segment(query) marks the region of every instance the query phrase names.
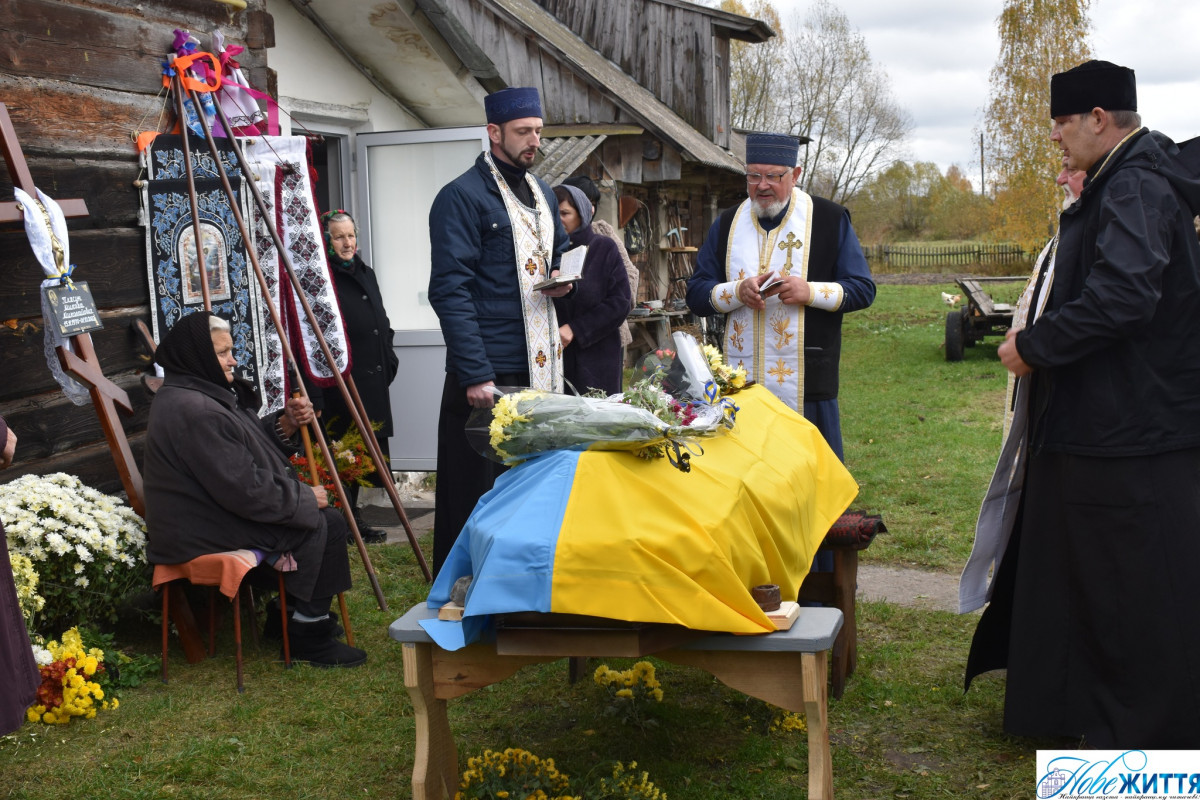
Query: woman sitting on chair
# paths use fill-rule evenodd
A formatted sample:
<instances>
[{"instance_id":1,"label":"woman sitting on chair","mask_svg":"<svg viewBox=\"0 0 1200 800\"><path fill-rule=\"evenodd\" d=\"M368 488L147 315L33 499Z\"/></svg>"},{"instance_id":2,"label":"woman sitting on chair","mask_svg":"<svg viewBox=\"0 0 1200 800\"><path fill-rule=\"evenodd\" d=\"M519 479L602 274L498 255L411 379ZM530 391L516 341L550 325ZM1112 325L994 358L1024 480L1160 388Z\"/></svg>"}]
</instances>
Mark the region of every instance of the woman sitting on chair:
<instances>
[{"instance_id":1,"label":"woman sitting on chair","mask_svg":"<svg viewBox=\"0 0 1200 800\"><path fill-rule=\"evenodd\" d=\"M321 666L356 666L366 661L366 653L337 640L340 630L330 612L333 596L351 587L345 521L328 503L325 489L301 483L287 459L296 449L299 428L315 419L310 403L303 399L289 399L285 411L261 419L251 410L258 407L256 393L250 383L236 376L229 323L206 313L193 313L177 322L158 347L155 358L167 375L153 402L147 430L144 485L148 533L147 558L151 563L176 564L207 554L247 548L273 555L291 553L298 569L284 573L290 617L288 628L292 658Z\"/></svg>"}]
</instances>

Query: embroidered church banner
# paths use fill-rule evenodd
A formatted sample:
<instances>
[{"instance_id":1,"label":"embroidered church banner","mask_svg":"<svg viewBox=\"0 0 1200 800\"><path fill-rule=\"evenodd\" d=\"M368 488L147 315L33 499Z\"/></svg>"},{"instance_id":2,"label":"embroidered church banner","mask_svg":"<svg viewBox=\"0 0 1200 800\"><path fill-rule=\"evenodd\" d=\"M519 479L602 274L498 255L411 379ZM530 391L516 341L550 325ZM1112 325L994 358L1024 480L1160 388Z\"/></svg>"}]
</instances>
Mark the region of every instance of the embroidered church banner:
<instances>
[{"instance_id":1,"label":"embroidered church banner","mask_svg":"<svg viewBox=\"0 0 1200 800\"><path fill-rule=\"evenodd\" d=\"M287 250L286 256L289 260L333 356L336 370L345 376L351 365L350 352L331 274L308 167L307 140L300 136L254 137L242 141L243 153L278 232ZM336 382L287 274L285 264L256 206L252 233L258 259L271 289L272 298L284 319L293 352L310 380L318 386L333 386ZM281 346L271 330L266 341L268 364L282 359Z\"/></svg>"},{"instance_id":2,"label":"embroidered church banner","mask_svg":"<svg viewBox=\"0 0 1200 800\"><path fill-rule=\"evenodd\" d=\"M158 342L181 317L204 310L202 280L208 284L212 313L230 322L238 375L256 385L264 401L258 412L282 408L282 398L275 404L264 391L268 384L281 383L280 366L265 362L263 330L272 327L239 230L208 144L192 136L190 141L205 276L201 276L183 152L179 135L159 134L143 152L143 164L149 178L144 187L142 202L147 214L147 268L152 314L152 334ZM229 143L218 139L219 153L244 219L248 219L242 177Z\"/></svg>"}]
</instances>

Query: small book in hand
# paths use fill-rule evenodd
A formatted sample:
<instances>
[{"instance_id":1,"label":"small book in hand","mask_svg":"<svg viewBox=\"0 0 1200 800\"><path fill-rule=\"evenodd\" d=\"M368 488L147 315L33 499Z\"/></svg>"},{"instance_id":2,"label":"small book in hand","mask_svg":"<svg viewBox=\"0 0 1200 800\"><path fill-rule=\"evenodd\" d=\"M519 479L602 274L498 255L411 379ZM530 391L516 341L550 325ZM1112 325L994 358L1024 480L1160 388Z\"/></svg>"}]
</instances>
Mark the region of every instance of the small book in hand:
<instances>
[{"instance_id":1,"label":"small book in hand","mask_svg":"<svg viewBox=\"0 0 1200 800\"><path fill-rule=\"evenodd\" d=\"M550 289L575 283L580 280L581 275L575 274L560 274L553 277L534 284L533 289L538 291L546 289Z\"/></svg>"},{"instance_id":2,"label":"small book in hand","mask_svg":"<svg viewBox=\"0 0 1200 800\"><path fill-rule=\"evenodd\" d=\"M769 279L759 287L758 292L762 295L784 283L784 278L777 273L773 273Z\"/></svg>"}]
</instances>

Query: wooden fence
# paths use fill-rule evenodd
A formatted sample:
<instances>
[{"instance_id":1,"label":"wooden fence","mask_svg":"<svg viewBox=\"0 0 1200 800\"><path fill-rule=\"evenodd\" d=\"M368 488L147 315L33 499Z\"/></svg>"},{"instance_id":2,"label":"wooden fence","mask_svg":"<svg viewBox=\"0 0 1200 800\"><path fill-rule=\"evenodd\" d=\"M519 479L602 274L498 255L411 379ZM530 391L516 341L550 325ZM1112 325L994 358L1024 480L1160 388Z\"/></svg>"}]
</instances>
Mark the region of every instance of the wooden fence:
<instances>
[{"instance_id":1,"label":"wooden fence","mask_svg":"<svg viewBox=\"0 0 1200 800\"><path fill-rule=\"evenodd\" d=\"M863 246L864 253L873 267L880 267L884 270L909 271L920 269L936 270L947 267L981 265L985 266L1000 265L1028 265L1031 259L1020 247L1012 244L966 244L947 246L907 246L885 245Z\"/></svg>"}]
</instances>

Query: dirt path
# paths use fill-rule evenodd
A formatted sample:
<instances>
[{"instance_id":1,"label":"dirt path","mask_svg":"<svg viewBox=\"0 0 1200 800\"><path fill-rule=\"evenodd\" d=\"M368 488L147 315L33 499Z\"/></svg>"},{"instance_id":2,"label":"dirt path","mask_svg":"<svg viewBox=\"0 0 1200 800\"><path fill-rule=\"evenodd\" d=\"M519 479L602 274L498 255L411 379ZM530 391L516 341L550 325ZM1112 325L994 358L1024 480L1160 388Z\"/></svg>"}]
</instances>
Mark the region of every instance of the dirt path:
<instances>
[{"instance_id":1,"label":"dirt path","mask_svg":"<svg viewBox=\"0 0 1200 800\"><path fill-rule=\"evenodd\" d=\"M901 568L859 564L857 598L868 600L878 600L897 605L927 609L956 612L958 604L958 575L941 573L909 568Z\"/></svg>"}]
</instances>

